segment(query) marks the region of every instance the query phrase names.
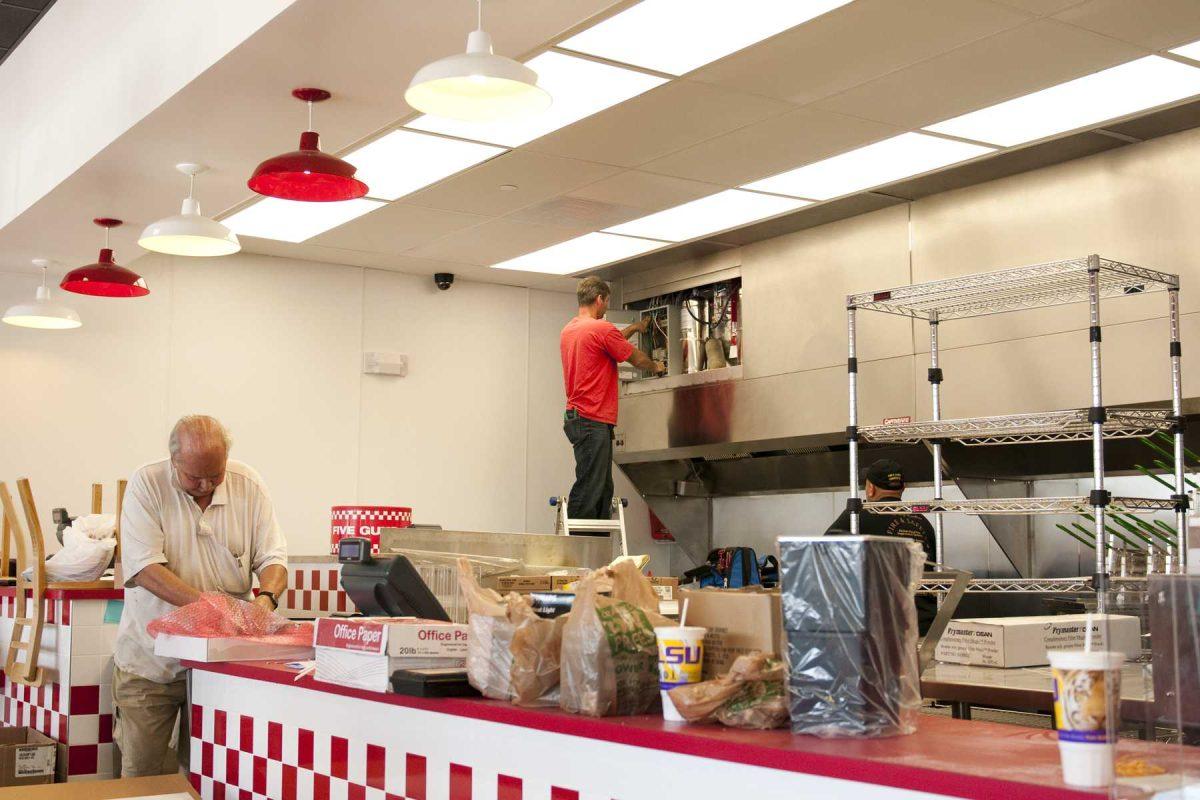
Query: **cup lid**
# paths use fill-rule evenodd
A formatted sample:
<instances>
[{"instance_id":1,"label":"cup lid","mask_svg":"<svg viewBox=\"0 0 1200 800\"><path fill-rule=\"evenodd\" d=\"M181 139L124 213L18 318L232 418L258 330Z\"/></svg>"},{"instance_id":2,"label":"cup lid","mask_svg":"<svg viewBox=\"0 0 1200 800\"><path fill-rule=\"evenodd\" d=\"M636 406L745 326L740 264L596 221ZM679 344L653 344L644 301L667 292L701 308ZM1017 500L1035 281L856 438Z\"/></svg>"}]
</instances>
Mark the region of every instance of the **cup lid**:
<instances>
[{"instance_id":1,"label":"cup lid","mask_svg":"<svg viewBox=\"0 0 1200 800\"><path fill-rule=\"evenodd\" d=\"M1125 659L1125 654L1121 652L1105 651L1090 651L1076 650L1074 651L1048 651L1047 655L1051 666L1058 669L1099 670L1111 670L1120 669Z\"/></svg>"}]
</instances>

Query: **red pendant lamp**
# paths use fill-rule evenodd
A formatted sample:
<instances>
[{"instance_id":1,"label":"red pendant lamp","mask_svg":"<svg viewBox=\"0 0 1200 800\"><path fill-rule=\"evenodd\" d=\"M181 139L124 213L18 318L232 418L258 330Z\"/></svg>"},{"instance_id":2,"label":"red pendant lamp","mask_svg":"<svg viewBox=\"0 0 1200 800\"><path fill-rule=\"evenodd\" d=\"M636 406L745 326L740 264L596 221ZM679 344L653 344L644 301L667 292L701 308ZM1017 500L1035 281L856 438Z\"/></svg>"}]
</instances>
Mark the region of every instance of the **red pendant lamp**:
<instances>
[{"instance_id":1,"label":"red pendant lamp","mask_svg":"<svg viewBox=\"0 0 1200 800\"><path fill-rule=\"evenodd\" d=\"M257 167L248 182L248 187L258 194L281 199L314 202L341 201L363 197L368 191L367 185L354 177L356 168L348 162L319 151L319 133L312 130L312 104L329 99L332 95L326 90L314 88L300 88L293 91L292 95L308 104L309 116L309 129L301 134L299 149L266 160Z\"/></svg>"},{"instance_id":2,"label":"red pendant lamp","mask_svg":"<svg viewBox=\"0 0 1200 800\"><path fill-rule=\"evenodd\" d=\"M109 218L97 218L92 221L105 229L105 246L100 252L98 261L75 269L66 274L60 285L63 290L84 295L103 297L140 297L149 294L149 290L144 279L136 273L115 263L109 241L111 228L121 225L121 220Z\"/></svg>"}]
</instances>

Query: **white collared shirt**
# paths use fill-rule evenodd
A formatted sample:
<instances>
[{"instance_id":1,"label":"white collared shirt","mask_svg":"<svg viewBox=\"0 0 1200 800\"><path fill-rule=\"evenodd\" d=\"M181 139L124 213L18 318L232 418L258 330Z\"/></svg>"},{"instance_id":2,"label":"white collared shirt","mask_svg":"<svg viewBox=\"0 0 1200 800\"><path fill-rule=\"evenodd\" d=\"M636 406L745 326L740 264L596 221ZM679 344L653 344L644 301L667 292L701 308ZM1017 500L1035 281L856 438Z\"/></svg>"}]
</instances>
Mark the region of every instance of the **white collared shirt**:
<instances>
[{"instance_id":1,"label":"white collared shirt","mask_svg":"<svg viewBox=\"0 0 1200 800\"><path fill-rule=\"evenodd\" d=\"M237 461L228 460L225 480L215 489L209 506L203 510L180 488L169 458L137 468L131 479L124 498L121 522L121 556L125 579L125 602L114 655L116 665L125 671L163 684L181 677L184 671L177 660L154 655L154 642L145 629L149 622L177 608L133 582L134 577L150 564L162 564L182 580L200 591L218 591L249 600L253 575L272 564L287 564L286 545L265 486L255 470Z\"/></svg>"}]
</instances>

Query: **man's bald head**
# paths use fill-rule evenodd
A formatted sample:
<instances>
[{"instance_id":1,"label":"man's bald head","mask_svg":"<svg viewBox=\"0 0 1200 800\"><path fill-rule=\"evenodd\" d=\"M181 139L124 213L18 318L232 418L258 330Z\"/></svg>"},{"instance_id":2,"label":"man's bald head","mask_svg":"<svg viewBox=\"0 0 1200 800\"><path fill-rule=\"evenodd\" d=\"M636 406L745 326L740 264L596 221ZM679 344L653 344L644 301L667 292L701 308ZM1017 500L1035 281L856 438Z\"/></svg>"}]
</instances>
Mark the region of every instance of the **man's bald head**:
<instances>
[{"instance_id":1,"label":"man's bald head","mask_svg":"<svg viewBox=\"0 0 1200 800\"><path fill-rule=\"evenodd\" d=\"M169 439L169 451L181 488L188 494L198 498L209 496L224 479L226 464L232 441L227 430L216 418L204 415L189 415L180 419L172 429Z\"/></svg>"}]
</instances>

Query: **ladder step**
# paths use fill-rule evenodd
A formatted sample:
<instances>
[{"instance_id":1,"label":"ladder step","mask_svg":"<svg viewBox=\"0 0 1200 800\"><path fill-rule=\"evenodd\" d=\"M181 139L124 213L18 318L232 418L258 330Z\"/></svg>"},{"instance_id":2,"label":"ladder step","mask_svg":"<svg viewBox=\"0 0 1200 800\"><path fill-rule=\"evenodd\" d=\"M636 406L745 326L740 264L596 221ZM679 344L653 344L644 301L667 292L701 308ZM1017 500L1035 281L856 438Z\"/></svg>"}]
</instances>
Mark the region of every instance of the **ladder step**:
<instances>
[{"instance_id":1,"label":"ladder step","mask_svg":"<svg viewBox=\"0 0 1200 800\"><path fill-rule=\"evenodd\" d=\"M31 642L27 641L15 641L10 643L10 650L27 650L30 648Z\"/></svg>"},{"instance_id":2,"label":"ladder step","mask_svg":"<svg viewBox=\"0 0 1200 800\"><path fill-rule=\"evenodd\" d=\"M577 520L567 520L568 527L573 530L596 530L619 531L621 526L619 521L598 520L586 519L581 519Z\"/></svg>"},{"instance_id":3,"label":"ladder step","mask_svg":"<svg viewBox=\"0 0 1200 800\"><path fill-rule=\"evenodd\" d=\"M14 624L19 625L32 625L34 620L32 618L23 617L14 619Z\"/></svg>"}]
</instances>

